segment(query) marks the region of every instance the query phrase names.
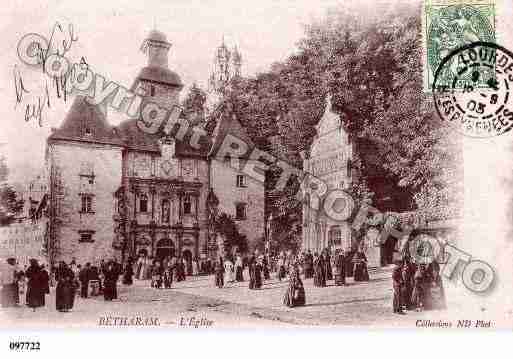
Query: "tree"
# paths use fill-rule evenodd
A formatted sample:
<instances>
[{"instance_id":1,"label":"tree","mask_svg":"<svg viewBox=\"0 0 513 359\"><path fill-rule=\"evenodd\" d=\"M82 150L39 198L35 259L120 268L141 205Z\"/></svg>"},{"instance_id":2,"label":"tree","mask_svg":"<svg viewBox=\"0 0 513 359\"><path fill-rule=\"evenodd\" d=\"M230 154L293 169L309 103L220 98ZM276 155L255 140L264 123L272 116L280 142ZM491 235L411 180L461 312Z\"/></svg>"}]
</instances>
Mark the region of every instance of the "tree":
<instances>
[{"instance_id":1,"label":"tree","mask_svg":"<svg viewBox=\"0 0 513 359\"><path fill-rule=\"evenodd\" d=\"M237 247L239 252L246 252L248 249L247 241L247 237L239 232L238 226L233 217L223 212L215 218L213 225L214 225L214 231L222 236L225 240L224 245L227 252L231 252L231 248Z\"/></svg>"},{"instance_id":2,"label":"tree","mask_svg":"<svg viewBox=\"0 0 513 359\"><path fill-rule=\"evenodd\" d=\"M14 220L16 216L20 214L23 209L24 204L23 200L18 198L18 195L14 188L7 182L8 168L5 162L5 157L0 157L0 225L6 225L10 224Z\"/></svg>"},{"instance_id":3,"label":"tree","mask_svg":"<svg viewBox=\"0 0 513 359\"><path fill-rule=\"evenodd\" d=\"M323 114L326 94L332 94L333 110L341 115L341 120L354 146L352 165L353 179L352 193L357 201L368 201L379 210L401 212L428 208L434 213L455 213L450 207L459 207L457 184L461 177L458 137L435 115L431 95L423 93L419 8L416 4L393 9L378 16L355 19L354 13L336 7L322 20L306 26L304 38L299 42L299 50L284 61L273 65L270 70L251 78L240 78L230 87L222 100L221 110L235 115L245 127L258 147L298 168L302 167L301 151L309 149L315 135L315 126ZM300 183L291 179L285 189L278 191L273 187L281 170L273 166L267 175L266 190L271 199L271 207L282 219L282 223L288 223L292 226L301 223L301 203L294 198ZM288 234L292 227L283 225L278 230Z\"/></svg>"}]
</instances>

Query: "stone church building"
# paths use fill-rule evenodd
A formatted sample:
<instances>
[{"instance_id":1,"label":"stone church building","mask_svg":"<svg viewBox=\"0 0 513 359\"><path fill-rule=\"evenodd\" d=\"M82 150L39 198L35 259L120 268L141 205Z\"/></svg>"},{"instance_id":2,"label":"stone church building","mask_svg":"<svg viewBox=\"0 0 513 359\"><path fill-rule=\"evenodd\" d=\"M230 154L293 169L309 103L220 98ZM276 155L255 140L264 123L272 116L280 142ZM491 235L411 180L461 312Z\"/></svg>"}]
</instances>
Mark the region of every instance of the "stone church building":
<instances>
[{"instance_id":1,"label":"stone church building","mask_svg":"<svg viewBox=\"0 0 513 359\"><path fill-rule=\"evenodd\" d=\"M308 153L302 153L303 159L303 170L327 184L327 192L337 189L343 190L347 193L352 184L351 162L353 154L353 145L340 120L340 115L332 111L330 95L328 95L324 113L316 127L316 135ZM342 249L346 251L353 251L358 247L362 249L366 255L369 267L377 267L381 265L382 257L385 253L375 243L374 232L369 230L363 238L354 238L350 221L339 221L332 218L325 213L322 200L316 197L316 192L304 185L303 190L303 216L303 225L301 250L321 253L324 249L329 248L333 252L337 249ZM344 217L349 218L351 213L347 212Z\"/></svg>"},{"instance_id":2,"label":"stone church building","mask_svg":"<svg viewBox=\"0 0 513 359\"><path fill-rule=\"evenodd\" d=\"M116 126L110 126L106 109L91 104L83 97L77 96L60 127L54 130L47 140L46 165L49 178L50 232L49 256L51 261L76 259L78 263L93 262L114 257L120 260L143 253L159 258L170 255L181 255L189 259L215 255L215 244L209 236L207 201L214 198L220 210L232 216L238 224L240 232L247 236L249 247L264 235L264 186L216 157L215 149L228 133L246 141L250 141L238 119L220 118L209 141L205 141L199 148L194 148L187 142L145 133L136 126L137 119L128 119ZM152 101L168 109L179 104L179 96L183 85L179 76L168 67L168 53L171 45L164 34L153 30L143 44L148 56L148 62L135 79L132 90L143 88Z\"/></svg>"},{"instance_id":3,"label":"stone church building","mask_svg":"<svg viewBox=\"0 0 513 359\"><path fill-rule=\"evenodd\" d=\"M329 190L337 189L346 190L351 186L351 168L352 146L340 120L340 116L332 111L330 95L328 96L324 113L316 127L316 135L308 153L303 153L303 170L309 173L325 183ZM350 223L336 221L327 216L322 209L322 204L318 206L312 204L319 198L313 198L315 193L303 187L305 201L303 203L303 226L302 251L320 252L324 249L329 247L333 250L339 248L346 250L352 248Z\"/></svg>"}]
</instances>

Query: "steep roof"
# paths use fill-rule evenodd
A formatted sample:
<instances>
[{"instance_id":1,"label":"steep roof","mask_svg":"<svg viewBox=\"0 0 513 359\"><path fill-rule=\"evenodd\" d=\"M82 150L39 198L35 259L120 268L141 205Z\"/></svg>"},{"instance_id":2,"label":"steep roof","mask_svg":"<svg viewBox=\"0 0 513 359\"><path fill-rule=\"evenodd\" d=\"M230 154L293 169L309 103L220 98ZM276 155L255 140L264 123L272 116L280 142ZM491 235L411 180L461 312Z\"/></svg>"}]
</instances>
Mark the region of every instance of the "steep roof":
<instances>
[{"instance_id":1,"label":"steep roof","mask_svg":"<svg viewBox=\"0 0 513 359\"><path fill-rule=\"evenodd\" d=\"M164 84L177 87L183 87L180 77L177 73L167 68L162 67L158 66L147 66L142 68L135 80L131 88L132 92L136 87L137 83L142 80L150 81Z\"/></svg>"},{"instance_id":2,"label":"steep roof","mask_svg":"<svg viewBox=\"0 0 513 359\"><path fill-rule=\"evenodd\" d=\"M128 149L144 151L160 152L160 147L158 142L159 136L146 133L139 129L137 125L137 119L128 119L119 124L117 130L123 142Z\"/></svg>"},{"instance_id":3,"label":"steep roof","mask_svg":"<svg viewBox=\"0 0 513 359\"><path fill-rule=\"evenodd\" d=\"M159 141L162 135L161 131L156 134L149 134L139 129L137 125L137 119L130 119L122 122L118 127L118 132L126 147L131 150L156 152L160 152L160 145ZM191 146L190 143L191 130L182 141L175 140L175 152L177 156L195 156L206 157L207 154L210 147L210 138L207 136L203 136L199 144L200 148L198 149Z\"/></svg>"},{"instance_id":4,"label":"steep roof","mask_svg":"<svg viewBox=\"0 0 513 359\"><path fill-rule=\"evenodd\" d=\"M241 124L235 116L221 116L221 117L213 133L213 143L211 148L210 155L211 156L215 157L219 151L223 142L227 135L230 135L235 137L243 142L247 145L248 149L244 155L240 156L242 158L247 158L251 152L256 146Z\"/></svg>"},{"instance_id":5,"label":"steep roof","mask_svg":"<svg viewBox=\"0 0 513 359\"><path fill-rule=\"evenodd\" d=\"M60 127L53 132L48 138L49 141L54 140L68 140L116 145L122 146L123 144L115 129L108 124L104 114L98 105L91 104L82 96L77 96L74 100L72 105Z\"/></svg>"}]
</instances>

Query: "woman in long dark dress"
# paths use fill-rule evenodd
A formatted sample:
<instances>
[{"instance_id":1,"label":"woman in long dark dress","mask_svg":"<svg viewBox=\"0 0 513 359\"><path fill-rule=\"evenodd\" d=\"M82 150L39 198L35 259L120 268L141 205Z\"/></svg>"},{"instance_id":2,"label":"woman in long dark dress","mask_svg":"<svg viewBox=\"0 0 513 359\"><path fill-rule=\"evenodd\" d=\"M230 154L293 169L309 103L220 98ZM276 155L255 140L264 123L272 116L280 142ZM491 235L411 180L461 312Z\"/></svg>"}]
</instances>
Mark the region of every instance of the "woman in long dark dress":
<instances>
[{"instance_id":1,"label":"woman in long dark dress","mask_svg":"<svg viewBox=\"0 0 513 359\"><path fill-rule=\"evenodd\" d=\"M280 282L286 275L286 258L284 253L282 252L279 257L278 262L279 267L278 272L278 278Z\"/></svg>"},{"instance_id":2,"label":"woman in long dark dress","mask_svg":"<svg viewBox=\"0 0 513 359\"><path fill-rule=\"evenodd\" d=\"M408 310L416 309L411 300L412 298L412 294L414 286L414 276L416 271L416 267L414 263L411 263L409 259L405 257L402 267L402 277L403 281L402 292L402 300L404 308Z\"/></svg>"},{"instance_id":3,"label":"woman in long dark dress","mask_svg":"<svg viewBox=\"0 0 513 359\"><path fill-rule=\"evenodd\" d=\"M443 285L442 278L440 275L440 268L439 263L435 261L430 264L428 269L430 272L433 283L431 292L432 300L432 309L446 309L446 304L445 293Z\"/></svg>"},{"instance_id":4,"label":"woman in long dark dress","mask_svg":"<svg viewBox=\"0 0 513 359\"><path fill-rule=\"evenodd\" d=\"M345 258L344 253L345 252L341 251L340 252L336 254L335 263L335 270L336 268L335 277L335 285L339 286L344 285L346 284L345 277L346 277L345 272Z\"/></svg>"},{"instance_id":5,"label":"woman in long dark dress","mask_svg":"<svg viewBox=\"0 0 513 359\"><path fill-rule=\"evenodd\" d=\"M355 255L353 259L354 265L354 281L367 281L369 280L369 276L367 268L367 259L363 251L359 250Z\"/></svg>"},{"instance_id":6,"label":"woman in long dark dress","mask_svg":"<svg viewBox=\"0 0 513 359\"><path fill-rule=\"evenodd\" d=\"M325 272L326 280L332 280L333 278L333 273L331 263L331 257L328 251L326 250L323 256L324 258Z\"/></svg>"},{"instance_id":7,"label":"woman in long dark dress","mask_svg":"<svg viewBox=\"0 0 513 359\"><path fill-rule=\"evenodd\" d=\"M316 253L314 257L313 268L314 266L314 286L319 287L324 287L326 286L325 269L323 258Z\"/></svg>"},{"instance_id":8,"label":"woman in long dark dress","mask_svg":"<svg viewBox=\"0 0 513 359\"><path fill-rule=\"evenodd\" d=\"M242 259L240 255L238 255L236 256L235 265L235 280L238 282L242 282L244 281L243 274L243 263Z\"/></svg>"},{"instance_id":9,"label":"woman in long dark dress","mask_svg":"<svg viewBox=\"0 0 513 359\"><path fill-rule=\"evenodd\" d=\"M313 259L312 255L310 251L308 251L305 256L304 261L305 269L304 271L305 279L308 279L313 277Z\"/></svg>"},{"instance_id":10,"label":"woman in long dark dress","mask_svg":"<svg viewBox=\"0 0 513 359\"><path fill-rule=\"evenodd\" d=\"M117 299L117 283L119 276L118 267L111 261L107 266L104 272L104 299L107 301L112 301L113 299Z\"/></svg>"},{"instance_id":11,"label":"woman in long dark dress","mask_svg":"<svg viewBox=\"0 0 513 359\"><path fill-rule=\"evenodd\" d=\"M269 265L266 254L263 258L262 261L262 268L263 272L264 280L269 280L270 278Z\"/></svg>"},{"instance_id":12,"label":"woman in long dark dress","mask_svg":"<svg viewBox=\"0 0 513 359\"><path fill-rule=\"evenodd\" d=\"M254 263L253 268L253 276L254 282L253 289L260 289L262 286L262 264L260 260L256 260Z\"/></svg>"},{"instance_id":13,"label":"woman in long dark dress","mask_svg":"<svg viewBox=\"0 0 513 359\"><path fill-rule=\"evenodd\" d=\"M72 270L68 267L66 263L61 262L56 272L57 287L56 288L56 310L63 312L68 312L73 308L75 295L74 274Z\"/></svg>"},{"instance_id":14,"label":"woman in long dark dress","mask_svg":"<svg viewBox=\"0 0 513 359\"><path fill-rule=\"evenodd\" d=\"M50 294L50 276L48 272L45 267L45 265L41 265L41 271L42 281L44 285L44 293L46 294Z\"/></svg>"},{"instance_id":15,"label":"woman in long dark dress","mask_svg":"<svg viewBox=\"0 0 513 359\"><path fill-rule=\"evenodd\" d=\"M430 292L427 283L431 284L428 277L425 264L419 264L414 276L414 284L411 301L413 306L419 311L430 308Z\"/></svg>"},{"instance_id":16,"label":"woman in long dark dress","mask_svg":"<svg viewBox=\"0 0 513 359\"><path fill-rule=\"evenodd\" d=\"M283 301L284 305L291 307L302 306L306 304L306 299L304 287L299 274L299 270L295 264L290 270L289 277L289 285L285 294Z\"/></svg>"},{"instance_id":17,"label":"woman in long dark dress","mask_svg":"<svg viewBox=\"0 0 513 359\"><path fill-rule=\"evenodd\" d=\"M45 306L45 298L46 290L48 286L48 279L45 283L45 278L43 273L36 259L30 259L30 265L25 274L28 280L27 287L26 301L27 305L35 311L36 308Z\"/></svg>"},{"instance_id":18,"label":"woman in long dark dress","mask_svg":"<svg viewBox=\"0 0 513 359\"><path fill-rule=\"evenodd\" d=\"M399 314L404 314L403 310L405 306L404 299L404 288L405 284L404 279L404 267L400 261L397 261L392 272L393 296L393 312Z\"/></svg>"},{"instance_id":19,"label":"woman in long dark dress","mask_svg":"<svg viewBox=\"0 0 513 359\"><path fill-rule=\"evenodd\" d=\"M133 264L132 259L129 259L127 262L124 272L123 279L122 283L125 285L132 285L133 283L133 274L134 276Z\"/></svg>"},{"instance_id":20,"label":"woman in long dark dress","mask_svg":"<svg viewBox=\"0 0 513 359\"><path fill-rule=\"evenodd\" d=\"M222 288L224 285L224 267L223 262L221 258L219 258L215 263L215 284L218 288Z\"/></svg>"},{"instance_id":21,"label":"woman in long dark dress","mask_svg":"<svg viewBox=\"0 0 513 359\"><path fill-rule=\"evenodd\" d=\"M253 254L249 259L248 262L249 282L248 286L250 290L251 289L254 289L255 285L254 268L254 267L256 263L256 258Z\"/></svg>"}]
</instances>

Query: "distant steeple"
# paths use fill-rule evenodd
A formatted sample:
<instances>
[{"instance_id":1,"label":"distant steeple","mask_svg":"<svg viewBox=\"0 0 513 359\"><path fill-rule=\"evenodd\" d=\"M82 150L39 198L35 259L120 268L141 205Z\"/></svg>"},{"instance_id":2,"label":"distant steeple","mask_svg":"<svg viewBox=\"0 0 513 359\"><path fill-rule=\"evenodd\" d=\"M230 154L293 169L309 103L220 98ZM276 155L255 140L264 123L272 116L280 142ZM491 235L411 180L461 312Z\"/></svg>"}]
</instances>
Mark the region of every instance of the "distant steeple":
<instances>
[{"instance_id":1,"label":"distant steeple","mask_svg":"<svg viewBox=\"0 0 513 359\"><path fill-rule=\"evenodd\" d=\"M239 51L237 46L235 46L232 52L233 69L234 67L233 74L235 76L241 76L242 57Z\"/></svg>"},{"instance_id":2,"label":"distant steeple","mask_svg":"<svg viewBox=\"0 0 513 359\"><path fill-rule=\"evenodd\" d=\"M236 45L231 52L225 44L224 35L221 44L221 45L217 47L215 54L212 72L209 79L209 91L222 96L229 85L231 80L235 77L241 76L242 57Z\"/></svg>"}]
</instances>

